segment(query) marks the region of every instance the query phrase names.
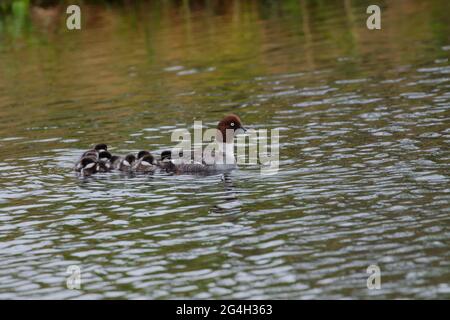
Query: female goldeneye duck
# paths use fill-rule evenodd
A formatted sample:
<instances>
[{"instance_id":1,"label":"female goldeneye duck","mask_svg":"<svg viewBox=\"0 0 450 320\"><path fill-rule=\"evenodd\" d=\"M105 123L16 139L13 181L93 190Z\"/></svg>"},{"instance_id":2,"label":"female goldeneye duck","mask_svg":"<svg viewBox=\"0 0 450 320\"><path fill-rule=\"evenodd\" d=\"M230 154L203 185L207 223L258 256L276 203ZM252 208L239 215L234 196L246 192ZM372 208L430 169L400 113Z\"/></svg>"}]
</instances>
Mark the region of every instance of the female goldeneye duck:
<instances>
[{"instance_id":1,"label":"female goldeneye duck","mask_svg":"<svg viewBox=\"0 0 450 320\"><path fill-rule=\"evenodd\" d=\"M131 171L133 163L136 161L136 157L132 154L128 154L120 163L118 168L120 171L129 172Z\"/></svg>"},{"instance_id":2,"label":"female goldeneye duck","mask_svg":"<svg viewBox=\"0 0 450 320\"><path fill-rule=\"evenodd\" d=\"M111 153L107 151L101 151L99 154L97 169L98 172L107 172L111 170L112 168L110 161L110 160L112 157Z\"/></svg>"},{"instance_id":3,"label":"female goldeneye duck","mask_svg":"<svg viewBox=\"0 0 450 320\"><path fill-rule=\"evenodd\" d=\"M234 154L234 146L233 141L235 136L242 133L244 133L248 130L242 125L240 118L237 115L231 114L226 116L218 123L216 137L218 148L213 157L205 158L204 156L201 163L185 163L183 162L179 164L172 160L170 165L166 165L165 171L179 173L201 173L232 169L236 167L236 164Z\"/></svg>"},{"instance_id":4,"label":"female goldeneye duck","mask_svg":"<svg viewBox=\"0 0 450 320\"><path fill-rule=\"evenodd\" d=\"M133 171L139 172L146 173L154 172L156 169L155 161L154 157L150 154L148 154L137 160L133 166Z\"/></svg>"},{"instance_id":5,"label":"female goldeneye duck","mask_svg":"<svg viewBox=\"0 0 450 320\"><path fill-rule=\"evenodd\" d=\"M93 158L86 157L81 160L81 169L80 171L83 176L89 176L96 173L97 171L97 162L92 159Z\"/></svg>"}]
</instances>

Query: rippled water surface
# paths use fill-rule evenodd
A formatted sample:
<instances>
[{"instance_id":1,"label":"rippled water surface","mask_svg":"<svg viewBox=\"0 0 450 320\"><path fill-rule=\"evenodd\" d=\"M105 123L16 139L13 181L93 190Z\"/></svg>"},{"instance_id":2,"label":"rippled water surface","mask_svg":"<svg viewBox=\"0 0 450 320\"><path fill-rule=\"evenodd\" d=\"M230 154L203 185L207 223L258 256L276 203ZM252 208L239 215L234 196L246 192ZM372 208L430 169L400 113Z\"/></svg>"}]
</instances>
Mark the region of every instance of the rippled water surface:
<instances>
[{"instance_id":1,"label":"rippled water surface","mask_svg":"<svg viewBox=\"0 0 450 320\"><path fill-rule=\"evenodd\" d=\"M40 8L0 15L0 298L150 298L450 298L450 193L449 174L450 152L450 6L448 1L387 1L382 3L382 30L369 31L365 25L367 3L363 1L306 1L267 2L233 1L152 2L126 6L84 6L82 31L65 31L65 7ZM107 142L116 154L148 148L156 153L174 144L169 140L173 128L192 128L194 120L201 120L210 128L228 112L237 113L249 128L280 128L280 171L272 176L260 176L259 166L245 164L231 174L202 177L161 175L132 177L113 173L82 179L76 177L71 168L81 152L95 142ZM78 265L82 273L82 290L66 289L67 266ZM381 267L381 290L368 290L366 268L373 264Z\"/></svg>"}]
</instances>

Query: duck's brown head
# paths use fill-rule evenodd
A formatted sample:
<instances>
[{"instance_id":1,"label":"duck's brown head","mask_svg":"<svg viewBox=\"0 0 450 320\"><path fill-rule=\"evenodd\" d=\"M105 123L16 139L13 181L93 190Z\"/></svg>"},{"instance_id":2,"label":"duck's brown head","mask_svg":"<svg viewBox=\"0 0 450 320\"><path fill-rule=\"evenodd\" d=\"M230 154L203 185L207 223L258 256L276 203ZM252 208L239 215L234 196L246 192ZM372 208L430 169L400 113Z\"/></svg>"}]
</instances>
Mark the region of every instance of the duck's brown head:
<instances>
[{"instance_id":1,"label":"duck's brown head","mask_svg":"<svg viewBox=\"0 0 450 320\"><path fill-rule=\"evenodd\" d=\"M230 114L226 116L219 122L217 129L221 132L222 137L222 142L226 143L230 143L236 134L244 133L248 130L244 128L240 119L237 115L231 114ZM227 129L228 131L230 136L231 137L227 137ZM231 136L230 134L231 132L232 134Z\"/></svg>"}]
</instances>

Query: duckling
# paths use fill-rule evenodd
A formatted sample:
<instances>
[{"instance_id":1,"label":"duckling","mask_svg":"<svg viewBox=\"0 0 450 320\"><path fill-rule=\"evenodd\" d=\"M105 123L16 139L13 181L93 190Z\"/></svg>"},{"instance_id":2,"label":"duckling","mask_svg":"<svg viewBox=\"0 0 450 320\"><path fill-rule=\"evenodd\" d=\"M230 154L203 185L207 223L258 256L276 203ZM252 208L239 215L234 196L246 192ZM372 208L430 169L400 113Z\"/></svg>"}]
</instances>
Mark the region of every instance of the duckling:
<instances>
[{"instance_id":1,"label":"duckling","mask_svg":"<svg viewBox=\"0 0 450 320\"><path fill-rule=\"evenodd\" d=\"M96 173L97 171L97 162L92 159L93 158L86 157L81 160L81 169L80 171L81 175L85 176L89 176Z\"/></svg>"},{"instance_id":2,"label":"duckling","mask_svg":"<svg viewBox=\"0 0 450 320\"><path fill-rule=\"evenodd\" d=\"M108 161L110 160L112 156L110 152L106 151L103 151L99 152L99 161Z\"/></svg>"},{"instance_id":3,"label":"duckling","mask_svg":"<svg viewBox=\"0 0 450 320\"><path fill-rule=\"evenodd\" d=\"M107 172L111 170L112 168L110 160L112 157L111 153L110 153L107 151L102 151L99 153L99 157L97 167L97 171L100 172Z\"/></svg>"},{"instance_id":4,"label":"duckling","mask_svg":"<svg viewBox=\"0 0 450 320\"><path fill-rule=\"evenodd\" d=\"M146 173L150 173L155 171L157 167L154 158L154 157L149 153L143 156L138 160L137 160L133 166L133 171L137 172Z\"/></svg>"},{"instance_id":5,"label":"duckling","mask_svg":"<svg viewBox=\"0 0 450 320\"><path fill-rule=\"evenodd\" d=\"M75 171L80 172L82 172L81 171L83 167L82 160L88 158L92 160L92 161L97 162L98 157L96 153L93 153L85 152L79 159L76 163L75 166Z\"/></svg>"},{"instance_id":6,"label":"duckling","mask_svg":"<svg viewBox=\"0 0 450 320\"><path fill-rule=\"evenodd\" d=\"M103 151L107 151L108 147L106 144L102 143L95 145L94 150L95 150L99 153Z\"/></svg>"},{"instance_id":7,"label":"duckling","mask_svg":"<svg viewBox=\"0 0 450 320\"><path fill-rule=\"evenodd\" d=\"M163 170L168 171L169 167L171 166L172 162L171 163L172 154L171 150L166 150L161 153L160 159L157 163L157 166L161 168Z\"/></svg>"},{"instance_id":8,"label":"duckling","mask_svg":"<svg viewBox=\"0 0 450 320\"><path fill-rule=\"evenodd\" d=\"M80 157L75 166L75 170L79 172L81 171L82 167L82 166L81 162L83 158L90 158L95 161L98 161L99 157L99 153L107 150L107 145L103 143L99 144L96 144L93 149L88 150L83 153Z\"/></svg>"},{"instance_id":9,"label":"duckling","mask_svg":"<svg viewBox=\"0 0 450 320\"><path fill-rule=\"evenodd\" d=\"M118 170L125 172L130 172L132 168L133 163L136 161L136 157L132 154L128 154L125 158L120 161L118 168Z\"/></svg>"},{"instance_id":10,"label":"duckling","mask_svg":"<svg viewBox=\"0 0 450 320\"><path fill-rule=\"evenodd\" d=\"M107 151L107 145L103 143L99 144L96 144L93 149L91 149L83 153L81 157L82 158L88 155L94 156L95 154L98 158L99 153L105 151Z\"/></svg>"},{"instance_id":11,"label":"duckling","mask_svg":"<svg viewBox=\"0 0 450 320\"><path fill-rule=\"evenodd\" d=\"M138 155L137 153L137 158L138 160L147 155L150 155L150 152L148 151L142 150L144 151L139 151Z\"/></svg>"},{"instance_id":12,"label":"duckling","mask_svg":"<svg viewBox=\"0 0 450 320\"><path fill-rule=\"evenodd\" d=\"M112 170L117 169L118 169L120 164L122 160L123 159L119 156L114 155L112 156L111 157L109 161L111 165L110 169Z\"/></svg>"}]
</instances>

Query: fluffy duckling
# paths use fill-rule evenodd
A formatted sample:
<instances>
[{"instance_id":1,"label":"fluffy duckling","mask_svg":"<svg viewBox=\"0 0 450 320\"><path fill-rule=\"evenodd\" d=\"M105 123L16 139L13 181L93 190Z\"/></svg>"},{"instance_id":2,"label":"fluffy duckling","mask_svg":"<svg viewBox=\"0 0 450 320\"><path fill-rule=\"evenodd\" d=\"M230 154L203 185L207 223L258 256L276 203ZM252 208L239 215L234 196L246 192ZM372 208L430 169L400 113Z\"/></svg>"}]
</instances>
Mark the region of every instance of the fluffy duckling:
<instances>
[{"instance_id":1,"label":"fluffy duckling","mask_svg":"<svg viewBox=\"0 0 450 320\"><path fill-rule=\"evenodd\" d=\"M112 156L110 152L106 151L103 151L99 152L99 161L108 161L110 160Z\"/></svg>"},{"instance_id":2,"label":"fluffy duckling","mask_svg":"<svg viewBox=\"0 0 450 320\"><path fill-rule=\"evenodd\" d=\"M99 144L96 144L93 149L88 150L83 153L77 162L75 166L75 171L80 172L82 168L82 164L81 163L84 158L89 158L93 160L94 161L98 161L99 157L99 153L104 152L102 151L107 151L107 145L103 143Z\"/></svg>"},{"instance_id":3,"label":"fluffy duckling","mask_svg":"<svg viewBox=\"0 0 450 320\"><path fill-rule=\"evenodd\" d=\"M99 153L104 152L102 151L107 151L107 145L103 143L99 144L96 144L93 149L91 149L83 153L81 157L82 158L89 155L90 156L95 156L98 158Z\"/></svg>"},{"instance_id":4,"label":"fluffy duckling","mask_svg":"<svg viewBox=\"0 0 450 320\"><path fill-rule=\"evenodd\" d=\"M88 158L96 162L98 158L98 156L96 152L91 152L87 151L83 153L83 154L76 163L75 166L75 171L80 172L83 167L82 160L86 158Z\"/></svg>"},{"instance_id":5,"label":"fluffy duckling","mask_svg":"<svg viewBox=\"0 0 450 320\"><path fill-rule=\"evenodd\" d=\"M81 175L85 176L89 176L96 173L97 171L97 162L91 158L87 157L86 157L81 160L81 169L80 171Z\"/></svg>"},{"instance_id":6,"label":"fluffy duckling","mask_svg":"<svg viewBox=\"0 0 450 320\"><path fill-rule=\"evenodd\" d=\"M114 155L112 156L111 157L109 161L111 165L111 170L118 169L122 160L123 159L119 156Z\"/></svg>"},{"instance_id":7,"label":"fluffy duckling","mask_svg":"<svg viewBox=\"0 0 450 320\"><path fill-rule=\"evenodd\" d=\"M118 168L118 170L125 172L131 172L132 166L135 161L136 161L136 157L132 154L128 154L125 158L120 161Z\"/></svg>"},{"instance_id":8,"label":"fluffy duckling","mask_svg":"<svg viewBox=\"0 0 450 320\"><path fill-rule=\"evenodd\" d=\"M156 169L157 168L155 160L153 156L148 152L147 151L148 154L143 155L141 158L136 161L132 168L132 170L136 172L147 173L153 173Z\"/></svg>"},{"instance_id":9,"label":"fluffy duckling","mask_svg":"<svg viewBox=\"0 0 450 320\"><path fill-rule=\"evenodd\" d=\"M108 147L107 144L101 143L100 144L96 144L94 147L94 151L95 150L99 153L103 151L107 151Z\"/></svg>"},{"instance_id":10,"label":"fluffy duckling","mask_svg":"<svg viewBox=\"0 0 450 320\"><path fill-rule=\"evenodd\" d=\"M110 153L107 151L102 151L99 153L99 157L97 167L97 171L100 172L109 172L112 168L110 160L112 157L111 153Z\"/></svg>"}]
</instances>

